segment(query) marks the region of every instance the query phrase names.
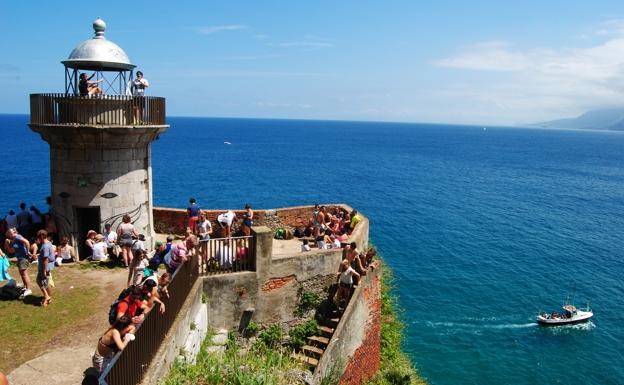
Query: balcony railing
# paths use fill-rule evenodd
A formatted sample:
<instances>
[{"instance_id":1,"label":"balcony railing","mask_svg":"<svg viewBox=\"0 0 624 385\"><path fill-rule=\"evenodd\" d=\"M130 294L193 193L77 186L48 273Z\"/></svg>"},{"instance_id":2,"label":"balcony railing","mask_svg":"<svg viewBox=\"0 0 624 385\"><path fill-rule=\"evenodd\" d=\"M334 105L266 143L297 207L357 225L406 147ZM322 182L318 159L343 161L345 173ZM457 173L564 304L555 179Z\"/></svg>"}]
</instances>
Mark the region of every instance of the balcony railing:
<instances>
[{"instance_id":1,"label":"balcony railing","mask_svg":"<svg viewBox=\"0 0 624 385\"><path fill-rule=\"evenodd\" d=\"M165 98L159 97L151 97L116 95L99 95L81 96L62 94L30 94L31 124L76 125L109 125L118 126L141 125L165 125Z\"/></svg>"},{"instance_id":2,"label":"balcony railing","mask_svg":"<svg viewBox=\"0 0 624 385\"><path fill-rule=\"evenodd\" d=\"M170 330L183 305L190 293L194 283L201 274L213 275L230 273L240 271L255 271L256 249L256 239L253 235L243 237L221 238L204 241L196 248L196 256L191 257L189 261L179 266L173 275L168 290L170 298L160 298L166 304L166 310L164 314L159 314L158 302L135 332L136 340L128 345L123 351L117 353L108 367L100 376L98 383L102 385L133 385L141 383L147 369L165 337ZM200 268L201 262L204 258L208 260L208 265Z\"/></svg>"},{"instance_id":3,"label":"balcony railing","mask_svg":"<svg viewBox=\"0 0 624 385\"><path fill-rule=\"evenodd\" d=\"M243 237L217 238L200 242L199 251L200 259L205 263L202 263L202 273L208 275L213 275L244 271L255 271L256 248L255 243L255 238L252 236L241 236Z\"/></svg>"}]
</instances>

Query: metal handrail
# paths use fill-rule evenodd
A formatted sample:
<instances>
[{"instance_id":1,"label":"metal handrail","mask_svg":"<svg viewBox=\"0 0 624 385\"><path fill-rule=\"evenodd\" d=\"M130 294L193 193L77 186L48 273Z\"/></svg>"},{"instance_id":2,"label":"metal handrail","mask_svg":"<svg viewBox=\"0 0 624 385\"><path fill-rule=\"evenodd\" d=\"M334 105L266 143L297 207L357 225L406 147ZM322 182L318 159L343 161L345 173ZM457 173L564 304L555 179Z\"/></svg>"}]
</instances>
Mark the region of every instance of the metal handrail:
<instances>
[{"instance_id":1,"label":"metal handrail","mask_svg":"<svg viewBox=\"0 0 624 385\"><path fill-rule=\"evenodd\" d=\"M30 95L31 124L78 125L104 125L123 126L146 125L165 125L165 98L161 97L118 95L96 95L82 96L67 94L34 94Z\"/></svg>"},{"instance_id":2,"label":"metal handrail","mask_svg":"<svg viewBox=\"0 0 624 385\"><path fill-rule=\"evenodd\" d=\"M238 237L218 238L200 241L198 248L198 254L201 258L200 264L202 273L206 275L215 275L243 271L255 271L256 249L254 236L242 236Z\"/></svg>"}]
</instances>

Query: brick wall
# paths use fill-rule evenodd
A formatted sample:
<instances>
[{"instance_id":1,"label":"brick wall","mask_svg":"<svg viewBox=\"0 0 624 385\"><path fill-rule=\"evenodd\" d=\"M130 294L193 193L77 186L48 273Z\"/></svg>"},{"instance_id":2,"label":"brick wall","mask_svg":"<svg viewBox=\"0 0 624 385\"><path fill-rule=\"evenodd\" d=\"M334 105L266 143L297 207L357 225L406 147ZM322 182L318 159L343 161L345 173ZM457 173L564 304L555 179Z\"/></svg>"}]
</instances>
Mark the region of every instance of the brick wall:
<instances>
[{"instance_id":1,"label":"brick wall","mask_svg":"<svg viewBox=\"0 0 624 385\"><path fill-rule=\"evenodd\" d=\"M375 375L380 368L381 330L381 262L375 261L362 279L343 315L328 346L320 360L314 375L315 382L319 383L334 370L341 370L340 385L352 385L361 384Z\"/></svg>"},{"instance_id":2,"label":"brick wall","mask_svg":"<svg viewBox=\"0 0 624 385\"><path fill-rule=\"evenodd\" d=\"M289 227L293 228L305 226L311 217L314 208L313 204L308 206L300 206L267 210L259 209L254 211L254 226L267 226L273 229L280 227ZM156 233L165 234L184 234L188 221L186 209L182 209L155 207L153 210L154 225ZM206 214L214 229L218 229L217 216L228 210L224 209L222 210L201 210ZM233 231L237 231L242 223L241 219L244 217L245 210L233 210L239 220L233 224ZM342 207L351 212L352 208L343 204L331 204L325 206L330 210L335 207Z\"/></svg>"},{"instance_id":3,"label":"brick wall","mask_svg":"<svg viewBox=\"0 0 624 385\"><path fill-rule=\"evenodd\" d=\"M377 373L380 367L381 319L381 287L379 277L374 277L371 287L365 288L364 293L364 298L369 309L371 318L365 338L360 347L358 347L346 366L340 381L340 385L358 385L371 378Z\"/></svg>"}]
</instances>

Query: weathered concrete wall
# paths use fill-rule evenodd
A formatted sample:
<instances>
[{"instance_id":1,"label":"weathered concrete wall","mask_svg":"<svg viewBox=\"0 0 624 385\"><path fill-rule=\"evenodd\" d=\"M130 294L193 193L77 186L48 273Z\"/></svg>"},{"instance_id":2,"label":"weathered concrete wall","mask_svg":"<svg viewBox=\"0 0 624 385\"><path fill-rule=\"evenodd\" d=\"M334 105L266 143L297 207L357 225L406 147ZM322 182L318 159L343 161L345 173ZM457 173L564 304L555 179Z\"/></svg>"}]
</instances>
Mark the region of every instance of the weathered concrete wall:
<instances>
[{"instance_id":1,"label":"weathered concrete wall","mask_svg":"<svg viewBox=\"0 0 624 385\"><path fill-rule=\"evenodd\" d=\"M253 230L256 235L256 273L239 273L205 278L204 290L209 299L209 324L215 328L238 328L243 312L249 308L254 308L253 321L264 324L287 323L295 319L294 312L299 303L298 292L309 280L324 280L336 274L343 256L343 249L318 250L304 253L298 252L277 258L272 256L273 231L265 226L254 226ZM368 219L362 216L362 220L349 240L358 242L358 247L368 244Z\"/></svg>"},{"instance_id":2,"label":"weathered concrete wall","mask_svg":"<svg viewBox=\"0 0 624 385\"><path fill-rule=\"evenodd\" d=\"M230 330L237 330L244 311L255 308L258 295L258 286L255 272L242 272L230 274L210 276L203 278L203 290L207 297L208 323L211 327L217 329L224 328Z\"/></svg>"},{"instance_id":3,"label":"weathered concrete wall","mask_svg":"<svg viewBox=\"0 0 624 385\"><path fill-rule=\"evenodd\" d=\"M146 373L142 384L148 384L153 385L158 384L161 379L167 374L176 357L180 354L180 348L185 347L189 334L191 334L191 324L202 317L197 317L199 311L203 308L205 308L201 302L203 287L201 280L197 280L190 292L188 298L182 307L168 334L166 336ZM196 325L199 329L207 328L208 325ZM205 330L201 330L202 331L205 337ZM199 348L198 345L193 348Z\"/></svg>"},{"instance_id":4,"label":"weathered concrete wall","mask_svg":"<svg viewBox=\"0 0 624 385\"><path fill-rule=\"evenodd\" d=\"M314 378L317 384L334 369L339 370L344 370L339 384L357 385L362 383L376 374L380 367L381 332L381 264L377 260L369 269L366 276L361 280L352 297L350 302L341 319L327 348L320 361L314 374Z\"/></svg>"}]
</instances>

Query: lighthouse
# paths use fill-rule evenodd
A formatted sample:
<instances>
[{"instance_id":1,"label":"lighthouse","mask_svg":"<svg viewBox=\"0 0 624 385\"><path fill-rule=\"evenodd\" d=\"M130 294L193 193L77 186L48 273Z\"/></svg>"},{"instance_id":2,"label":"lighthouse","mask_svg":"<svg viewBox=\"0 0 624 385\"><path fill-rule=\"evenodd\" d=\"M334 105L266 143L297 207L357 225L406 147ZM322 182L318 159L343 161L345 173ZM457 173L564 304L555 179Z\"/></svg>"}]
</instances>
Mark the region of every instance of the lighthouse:
<instances>
[{"instance_id":1,"label":"lighthouse","mask_svg":"<svg viewBox=\"0 0 624 385\"><path fill-rule=\"evenodd\" d=\"M50 145L51 212L60 237L68 236L83 256L87 231L92 230L101 233L106 224L111 224L114 231L124 218L128 214L137 232L144 234L150 243L154 235L152 204L151 143L170 126L166 125L165 98L150 96L133 96L131 87L135 68L122 48L105 37L106 25L102 19L93 21L94 36L76 46L63 63L65 75L64 93L30 94L30 128L39 134ZM94 89L85 92L84 79L88 79Z\"/></svg>"}]
</instances>

